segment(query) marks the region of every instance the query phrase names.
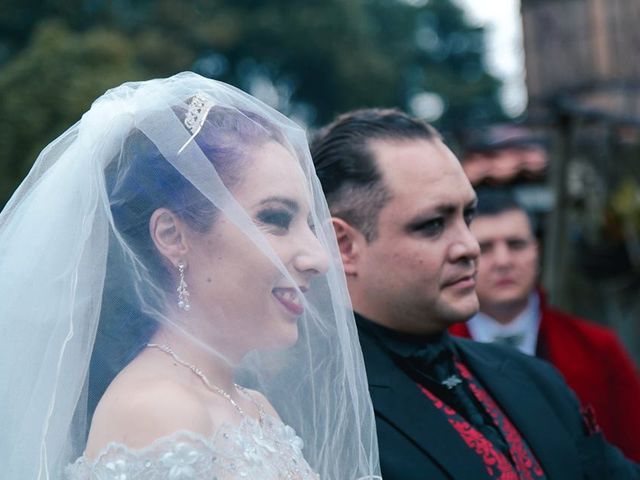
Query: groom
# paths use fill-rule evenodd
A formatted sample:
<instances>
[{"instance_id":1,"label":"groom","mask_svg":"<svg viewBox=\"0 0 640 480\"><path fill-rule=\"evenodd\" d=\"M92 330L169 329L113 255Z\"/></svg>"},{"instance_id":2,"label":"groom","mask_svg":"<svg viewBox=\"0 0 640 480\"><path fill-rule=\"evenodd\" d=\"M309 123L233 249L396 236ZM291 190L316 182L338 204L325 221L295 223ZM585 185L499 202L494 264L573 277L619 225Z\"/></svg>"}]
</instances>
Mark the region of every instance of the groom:
<instances>
[{"instance_id":1,"label":"groom","mask_svg":"<svg viewBox=\"0 0 640 480\"><path fill-rule=\"evenodd\" d=\"M478 309L475 284L479 245L468 228L475 214L476 196L457 159L430 126L397 110L368 109L346 113L319 132L311 148L316 169L328 201L356 317L376 417L383 478L387 480L470 480L499 479L595 480L640 478L640 468L605 441L590 411L582 411L575 397L555 370L546 363L504 347L449 337L447 327L470 318Z\"/></svg>"}]
</instances>

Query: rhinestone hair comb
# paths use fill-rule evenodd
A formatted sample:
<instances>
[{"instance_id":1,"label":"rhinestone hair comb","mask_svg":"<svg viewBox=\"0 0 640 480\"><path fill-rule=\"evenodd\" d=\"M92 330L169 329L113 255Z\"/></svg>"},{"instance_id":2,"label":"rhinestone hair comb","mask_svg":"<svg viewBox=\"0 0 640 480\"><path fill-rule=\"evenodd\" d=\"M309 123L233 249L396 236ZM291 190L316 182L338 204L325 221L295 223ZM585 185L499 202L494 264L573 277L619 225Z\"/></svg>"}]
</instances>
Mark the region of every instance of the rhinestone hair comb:
<instances>
[{"instance_id":1,"label":"rhinestone hair comb","mask_svg":"<svg viewBox=\"0 0 640 480\"><path fill-rule=\"evenodd\" d=\"M192 98L189 103L189 106L184 120L184 124L191 134L191 136L183 146L178 151L179 155L196 136L202 128L209 112L216 103L202 92L197 92Z\"/></svg>"}]
</instances>

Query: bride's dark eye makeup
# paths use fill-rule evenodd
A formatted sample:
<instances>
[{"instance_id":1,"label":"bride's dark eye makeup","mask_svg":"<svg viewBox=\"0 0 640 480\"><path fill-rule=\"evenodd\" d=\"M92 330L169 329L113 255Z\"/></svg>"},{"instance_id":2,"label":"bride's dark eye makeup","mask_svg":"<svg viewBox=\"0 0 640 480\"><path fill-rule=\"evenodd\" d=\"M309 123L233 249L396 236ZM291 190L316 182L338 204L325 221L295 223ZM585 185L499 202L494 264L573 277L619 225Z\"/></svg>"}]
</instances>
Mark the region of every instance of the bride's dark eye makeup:
<instances>
[{"instance_id":1,"label":"bride's dark eye makeup","mask_svg":"<svg viewBox=\"0 0 640 480\"><path fill-rule=\"evenodd\" d=\"M298 203L294 200L287 197L276 196L263 199L259 204L257 213L255 215L255 219L257 223L277 234L284 234L288 232L294 220L300 209Z\"/></svg>"},{"instance_id":2,"label":"bride's dark eye makeup","mask_svg":"<svg viewBox=\"0 0 640 480\"><path fill-rule=\"evenodd\" d=\"M293 216L292 212L283 208L270 207L262 210L256 215L259 222L265 225L275 227L279 229L287 230L290 226Z\"/></svg>"}]
</instances>

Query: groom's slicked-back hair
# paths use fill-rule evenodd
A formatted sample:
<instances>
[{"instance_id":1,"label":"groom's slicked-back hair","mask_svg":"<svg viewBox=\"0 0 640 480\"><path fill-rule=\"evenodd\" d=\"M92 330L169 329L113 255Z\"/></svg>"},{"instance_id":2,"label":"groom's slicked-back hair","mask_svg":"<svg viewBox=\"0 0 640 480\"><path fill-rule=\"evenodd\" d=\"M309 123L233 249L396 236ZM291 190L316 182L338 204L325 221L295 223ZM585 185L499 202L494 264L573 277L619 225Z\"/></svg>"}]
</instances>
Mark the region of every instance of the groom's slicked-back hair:
<instances>
[{"instance_id":1,"label":"groom's slicked-back hair","mask_svg":"<svg viewBox=\"0 0 640 480\"><path fill-rule=\"evenodd\" d=\"M390 194L384 183L371 147L373 141L432 140L440 138L436 130L424 121L414 118L397 109L362 109L341 114L336 120L324 127L314 136L310 147L316 171L322 185L332 215L341 218L362 232L368 243L376 238L379 212L390 198Z\"/></svg>"}]
</instances>

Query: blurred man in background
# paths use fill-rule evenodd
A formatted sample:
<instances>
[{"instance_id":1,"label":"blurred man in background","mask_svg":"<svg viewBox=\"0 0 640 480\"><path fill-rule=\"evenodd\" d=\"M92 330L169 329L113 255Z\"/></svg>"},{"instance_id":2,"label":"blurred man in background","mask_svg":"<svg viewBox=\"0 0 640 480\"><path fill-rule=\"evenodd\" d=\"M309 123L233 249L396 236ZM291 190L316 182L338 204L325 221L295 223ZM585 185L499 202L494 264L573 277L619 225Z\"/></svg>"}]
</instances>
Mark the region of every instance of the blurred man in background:
<instances>
[{"instance_id":1,"label":"blurred man in background","mask_svg":"<svg viewBox=\"0 0 640 480\"><path fill-rule=\"evenodd\" d=\"M539 265L539 250L529 216L510 194L499 191L489 191L479 197L477 216L470 228L480 244L480 259L478 268L476 289L480 303L480 312L464 324L456 324L451 329L452 333L479 341L507 344L529 355L536 355L549 361L558 368L584 405L594 409L596 418L608 440L622 449L626 455L638 461L640 457L640 377L634 364L613 332L607 328L557 310L547 305L542 291L536 288Z\"/></svg>"}]
</instances>

